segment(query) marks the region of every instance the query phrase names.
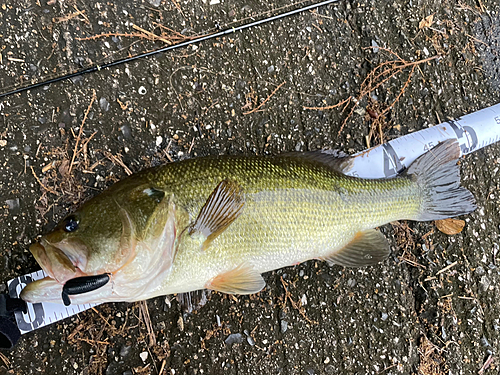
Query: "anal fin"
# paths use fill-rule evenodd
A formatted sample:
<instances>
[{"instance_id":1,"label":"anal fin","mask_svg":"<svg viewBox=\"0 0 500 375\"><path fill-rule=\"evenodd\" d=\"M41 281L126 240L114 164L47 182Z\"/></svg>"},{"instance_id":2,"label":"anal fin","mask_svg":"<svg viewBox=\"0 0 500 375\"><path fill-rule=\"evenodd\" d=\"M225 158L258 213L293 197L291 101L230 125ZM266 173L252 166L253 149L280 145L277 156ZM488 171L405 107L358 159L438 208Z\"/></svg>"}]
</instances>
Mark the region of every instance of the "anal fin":
<instances>
[{"instance_id":1,"label":"anal fin","mask_svg":"<svg viewBox=\"0 0 500 375\"><path fill-rule=\"evenodd\" d=\"M378 231L374 229L371 229L363 232L358 232L352 240L344 247L327 256L320 258L326 261L331 265L335 264L348 267L359 267L373 265L383 261L389 255L390 251L389 245L386 238Z\"/></svg>"},{"instance_id":2,"label":"anal fin","mask_svg":"<svg viewBox=\"0 0 500 375\"><path fill-rule=\"evenodd\" d=\"M227 272L218 275L207 283L206 288L229 294L249 294L256 293L263 289L265 285L265 282L260 274L254 270L251 266L241 265L236 268Z\"/></svg>"}]
</instances>

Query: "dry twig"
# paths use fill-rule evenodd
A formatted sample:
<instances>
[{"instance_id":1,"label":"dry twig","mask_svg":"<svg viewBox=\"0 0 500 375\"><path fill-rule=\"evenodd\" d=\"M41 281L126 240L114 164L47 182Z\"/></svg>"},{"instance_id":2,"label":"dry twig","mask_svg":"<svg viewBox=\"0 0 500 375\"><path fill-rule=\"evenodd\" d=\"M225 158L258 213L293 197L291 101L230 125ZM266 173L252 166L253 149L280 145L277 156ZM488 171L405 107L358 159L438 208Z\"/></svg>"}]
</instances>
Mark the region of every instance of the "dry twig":
<instances>
[{"instance_id":1,"label":"dry twig","mask_svg":"<svg viewBox=\"0 0 500 375\"><path fill-rule=\"evenodd\" d=\"M363 98L367 97L372 92L406 69L411 67L408 78L393 102L380 113L376 117L374 124L374 128L379 127L379 133L381 133L381 126L380 121L382 121L385 114L394 107L404 93L410 82L415 69L418 65L438 58L438 56L434 56L413 62L404 60L397 54L389 49L381 47L375 47L388 53L395 58L381 63L371 70L361 84L360 91L357 97L352 96L332 106L320 107L304 107L304 109L317 110L325 110L337 108L344 105L343 111L352 103L353 103L348 114L344 120L338 133L340 135L348 121ZM374 47L366 47L369 48L376 48Z\"/></svg>"},{"instance_id":2,"label":"dry twig","mask_svg":"<svg viewBox=\"0 0 500 375\"><path fill-rule=\"evenodd\" d=\"M54 190L44 185L40 179L39 179L34 170L32 166L30 166L32 173L35 178L42 188L46 190L55 195L58 195L58 193Z\"/></svg>"},{"instance_id":3,"label":"dry twig","mask_svg":"<svg viewBox=\"0 0 500 375\"><path fill-rule=\"evenodd\" d=\"M268 102L273 95L287 82L285 81L283 81L263 102L258 106L250 111L242 113L244 114L242 115L247 115L255 112L260 110L261 107L265 105L264 104Z\"/></svg>"},{"instance_id":4,"label":"dry twig","mask_svg":"<svg viewBox=\"0 0 500 375\"><path fill-rule=\"evenodd\" d=\"M131 175L134 173L127 167L129 166L126 166L121 158L121 154L117 154L116 156L107 151L103 151L103 153L105 156L107 158L112 162L122 167L125 171L127 175Z\"/></svg>"},{"instance_id":5,"label":"dry twig","mask_svg":"<svg viewBox=\"0 0 500 375\"><path fill-rule=\"evenodd\" d=\"M93 104L96 99L96 93L94 89L91 101L84 115L79 131L78 137L77 137L75 146L68 172L68 175L70 175L74 162L76 156L78 151L78 146L82 136L83 132L84 125L89 113L91 108Z\"/></svg>"},{"instance_id":6,"label":"dry twig","mask_svg":"<svg viewBox=\"0 0 500 375\"><path fill-rule=\"evenodd\" d=\"M316 321L311 320L306 314L305 315L304 308L299 304L301 303L296 303L292 298L290 293L287 288L288 284L284 281L283 277L280 277L281 281L282 284L285 291L285 299L282 305L286 305L286 300L288 299L292 305L301 315L306 321L312 324L320 324Z\"/></svg>"}]
</instances>

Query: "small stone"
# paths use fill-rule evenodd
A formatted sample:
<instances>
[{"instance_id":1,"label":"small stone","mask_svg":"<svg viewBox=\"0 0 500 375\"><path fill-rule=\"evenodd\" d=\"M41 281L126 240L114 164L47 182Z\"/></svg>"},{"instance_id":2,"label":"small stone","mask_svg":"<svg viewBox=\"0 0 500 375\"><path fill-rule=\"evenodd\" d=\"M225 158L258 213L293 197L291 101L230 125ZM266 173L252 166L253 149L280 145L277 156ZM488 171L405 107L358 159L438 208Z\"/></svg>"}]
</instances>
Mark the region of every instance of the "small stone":
<instances>
[{"instance_id":1,"label":"small stone","mask_svg":"<svg viewBox=\"0 0 500 375\"><path fill-rule=\"evenodd\" d=\"M485 271L483 267L482 266L478 266L475 270L475 273L479 276L483 276L485 273Z\"/></svg>"},{"instance_id":2,"label":"small stone","mask_svg":"<svg viewBox=\"0 0 500 375\"><path fill-rule=\"evenodd\" d=\"M382 321L384 321L388 319L388 314L384 312L382 312L381 317Z\"/></svg>"},{"instance_id":3,"label":"small stone","mask_svg":"<svg viewBox=\"0 0 500 375\"><path fill-rule=\"evenodd\" d=\"M131 346L127 346L125 345L121 347L119 354L122 358L125 357L127 357L129 355L131 348Z\"/></svg>"},{"instance_id":4,"label":"small stone","mask_svg":"<svg viewBox=\"0 0 500 375\"><path fill-rule=\"evenodd\" d=\"M372 40L371 43L373 53L378 53L379 51L379 47L378 43L374 40Z\"/></svg>"},{"instance_id":5,"label":"small stone","mask_svg":"<svg viewBox=\"0 0 500 375\"><path fill-rule=\"evenodd\" d=\"M281 332L284 333L287 331L288 327L288 322L284 320L281 320L280 327L281 325Z\"/></svg>"},{"instance_id":6,"label":"small stone","mask_svg":"<svg viewBox=\"0 0 500 375\"><path fill-rule=\"evenodd\" d=\"M148 356L148 352L144 351L146 352L139 353L141 354L139 355L142 361L145 362L147 360Z\"/></svg>"},{"instance_id":7,"label":"small stone","mask_svg":"<svg viewBox=\"0 0 500 375\"><path fill-rule=\"evenodd\" d=\"M155 7L159 7L161 3L161 0L148 0L148 1L151 5Z\"/></svg>"},{"instance_id":8,"label":"small stone","mask_svg":"<svg viewBox=\"0 0 500 375\"><path fill-rule=\"evenodd\" d=\"M10 211L14 211L14 212L18 211L20 206L20 202L19 198L14 198L16 199L11 199L5 200L5 203Z\"/></svg>"},{"instance_id":9,"label":"small stone","mask_svg":"<svg viewBox=\"0 0 500 375\"><path fill-rule=\"evenodd\" d=\"M444 341L446 341L448 337L445 329L443 325L441 328L442 333L441 331L441 336Z\"/></svg>"},{"instance_id":10,"label":"small stone","mask_svg":"<svg viewBox=\"0 0 500 375\"><path fill-rule=\"evenodd\" d=\"M480 342L481 346L486 347L490 347L490 344L486 338L486 337L483 336L480 340Z\"/></svg>"},{"instance_id":11,"label":"small stone","mask_svg":"<svg viewBox=\"0 0 500 375\"><path fill-rule=\"evenodd\" d=\"M329 365L325 367L325 373L328 374L335 374L335 368L331 365Z\"/></svg>"},{"instance_id":12,"label":"small stone","mask_svg":"<svg viewBox=\"0 0 500 375\"><path fill-rule=\"evenodd\" d=\"M226 345L231 345L237 343L239 343L238 344L243 342L243 335L240 334L240 333L236 333L234 334L230 334L225 340Z\"/></svg>"},{"instance_id":13,"label":"small stone","mask_svg":"<svg viewBox=\"0 0 500 375\"><path fill-rule=\"evenodd\" d=\"M489 279L485 276L482 276L480 282L480 287L483 292L488 290L491 283Z\"/></svg>"},{"instance_id":14,"label":"small stone","mask_svg":"<svg viewBox=\"0 0 500 375\"><path fill-rule=\"evenodd\" d=\"M0 147L5 147L7 144L7 140L0 140Z\"/></svg>"},{"instance_id":15,"label":"small stone","mask_svg":"<svg viewBox=\"0 0 500 375\"><path fill-rule=\"evenodd\" d=\"M361 116L364 116L366 114L366 110L365 109L361 107L358 107L353 111L357 114Z\"/></svg>"},{"instance_id":16,"label":"small stone","mask_svg":"<svg viewBox=\"0 0 500 375\"><path fill-rule=\"evenodd\" d=\"M255 345L255 341L251 336L247 336L247 341L249 345L253 346Z\"/></svg>"},{"instance_id":17,"label":"small stone","mask_svg":"<svg viewBox=\"0 0 500 375\"><path fill-rule=\"evenodd\" d=\"M158 147L162 144L163 140L162 136L157 136L156 139L156 146Z\"/></svg>"},{"instance_id":18,"label":"small stone","mask_svg":"<svg viewBox=\"0 0 500 375\"><path fill-rule=\"evenodd\" d=\"M108 102L106 98L102 97L99 101L99 104L102 110L107 111L109 111L110 107L110 103Z\"/></svg>"}]
</instances>

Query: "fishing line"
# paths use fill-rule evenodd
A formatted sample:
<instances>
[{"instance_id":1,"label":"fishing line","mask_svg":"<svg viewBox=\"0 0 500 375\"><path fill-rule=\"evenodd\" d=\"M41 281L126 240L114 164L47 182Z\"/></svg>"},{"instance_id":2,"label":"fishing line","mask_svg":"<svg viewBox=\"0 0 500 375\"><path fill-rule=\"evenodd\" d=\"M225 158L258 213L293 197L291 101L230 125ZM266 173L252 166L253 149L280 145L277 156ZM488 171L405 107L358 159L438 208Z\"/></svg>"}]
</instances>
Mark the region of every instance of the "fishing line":
<instances>
[{"instance_id":1,"label":"fishing line","mask_svg":"<svg viewBox=\"0 0 500 375\"><path fill-rule=\"evenodd\" d=\"M338 2L341 0L326 0L324 1L266 18L239 26L226 29L216 33L210 34L155 50L143 53L130 57L117 60L101 65L97 65L58 77L46 80L5 92L0 94L0 98L44 86L61 81L66 80L97 71L151 56L191 45L200 43L204 41L224 36L253 27L261 25L297 14L329 4Z\"/></svg>"}]
</instances>

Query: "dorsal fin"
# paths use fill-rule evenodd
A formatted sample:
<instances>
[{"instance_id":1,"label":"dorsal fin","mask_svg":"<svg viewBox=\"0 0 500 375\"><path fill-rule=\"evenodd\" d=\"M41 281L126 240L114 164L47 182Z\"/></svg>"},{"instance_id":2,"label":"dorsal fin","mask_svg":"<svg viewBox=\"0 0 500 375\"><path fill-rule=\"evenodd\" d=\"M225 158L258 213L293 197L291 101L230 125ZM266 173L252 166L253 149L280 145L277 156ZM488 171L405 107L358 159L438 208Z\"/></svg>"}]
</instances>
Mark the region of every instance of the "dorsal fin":
<instances>
[{"instance_id":1,"label":"dorsal fin","mask_svg":"<svg viewBox=\"0 0 500 375\"><path fill-rule=\"evenodd\" d=\"M241 188L237 183L227 180L223 180L213 191L200 211L199 215L189 230L190 235L200 234L206 239L201 248L206 249L215 238L219 235L241 214L244 203L244 196Z\"/></svg>"},{"instance_id":2,"label":"dorsal fin","mask_svg":"<svg viewBox=\"0 0 500 375\"><path fill-rule=\"evenodd\" d=\"M353 159L352 157L339 150L321 150L317 151L297 152L286 153L284 156L300 159L309 160L307 161L323 164L336 171L343 174L349 172L352 167Z\"/></svg>"},{"instance_id":3,"label":"dorsal fin","mask_svg":"<svg viewBox=\"0 0 500 375\"><path fill-rule=\"evenodd\" d=\"M385 237L378 231L374 229L372 229L362 232L358 232L352 240L343 248L327 256L320 258L326 261L331 265L335 264L350 267L358 267L372 265L376 264L384 260L389 255L390 251L389 245Z\"/></svg>"},{"instance_id":4,"label":"dorsal fin","mask_svg":"<svg viewBox=\"0 0 500 375\"><path fill-rule=\"evenodd\" d=\"M234 269L216 276L206 284L206 288L230 294L249 294L256 293L264 288L265 282L259 272L257 272L249 265L242 264Z\"/></svg>"}]
</instances>

